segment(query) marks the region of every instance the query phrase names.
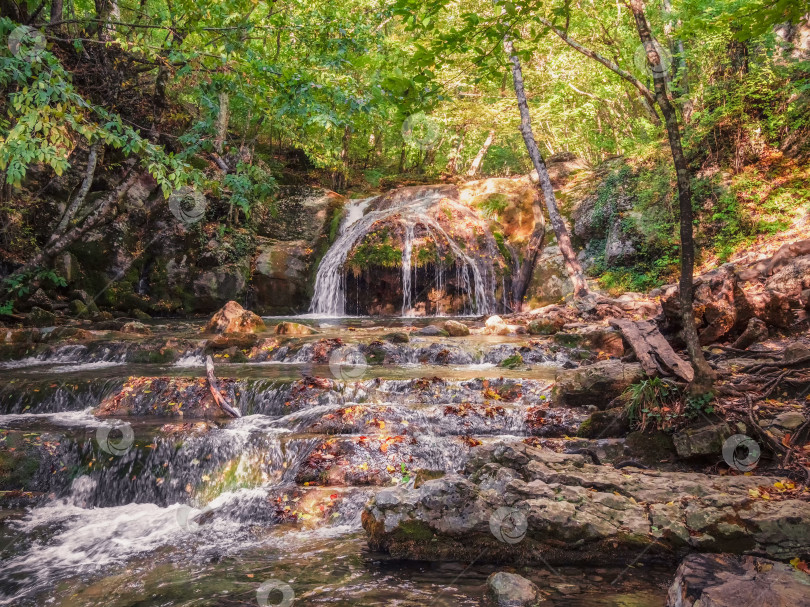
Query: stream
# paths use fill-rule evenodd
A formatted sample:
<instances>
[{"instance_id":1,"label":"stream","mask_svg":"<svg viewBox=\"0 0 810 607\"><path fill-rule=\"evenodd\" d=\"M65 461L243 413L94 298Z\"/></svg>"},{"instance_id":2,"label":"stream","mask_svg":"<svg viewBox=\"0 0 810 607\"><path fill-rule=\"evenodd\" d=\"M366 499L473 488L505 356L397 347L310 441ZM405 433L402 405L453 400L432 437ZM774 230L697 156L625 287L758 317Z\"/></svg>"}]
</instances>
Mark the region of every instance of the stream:
<instances>
[{"instance_id":1,"label":"stream","mask_svg":"<svg viewBox=\"0 0 810 607\"><path fill-rule=\"evenodd\" d=\"M400 561L368 550L360 522L363 506L378 488L414 482L461 470L471 447L491 441L572 434L587 410L546 408L541 429L530 424L532 407L548 398L555 370L570 362L546 343L529 340L527 336L471 336L458 338L412 334L409 343L385 341L393 331L421 327L437 319L303 318L291 319L317 328L319 334L277 341L262 354L262 340L273 340L273 325L287 319L267 318L268 330L246 357L216 355L218 377L243 418L206 420L164 415L176 405L170 393L191 398L202 380L206 340L199 322L153 321L151 337L110 337L100 332L93 341L79 345L52 345L28 356L0 363L0 433L4 446L32 455L14 463L29 492L5 492L0 519L0 604L77 606L352 605L483 605L486 577L499 568L475 563L420 563ZM627 569L569 568L529 572L548 592L550 605L647 607L663 605L672 571L639 566ZM363 354L361 358L325 358L319 348L328 342ZM518 350L528 367L513 371L498 365ZM145 345L172 349L161 361L145 360ZM129 403L136 415L116 414L120 402Z\"/></svg>"}]
</instances>

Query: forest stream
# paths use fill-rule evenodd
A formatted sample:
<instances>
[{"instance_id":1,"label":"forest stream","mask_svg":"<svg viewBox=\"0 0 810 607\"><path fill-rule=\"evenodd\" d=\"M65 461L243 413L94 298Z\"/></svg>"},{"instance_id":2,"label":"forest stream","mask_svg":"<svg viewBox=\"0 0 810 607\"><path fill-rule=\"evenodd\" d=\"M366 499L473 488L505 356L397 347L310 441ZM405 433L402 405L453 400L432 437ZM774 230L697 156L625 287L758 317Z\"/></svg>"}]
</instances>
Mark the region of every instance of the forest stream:
<instances>
[{"instance_id":1,"label":"forest stream","mask_svg":"<svg viewBox=\"0 0 810 607\"><path fill-rule=\"evenodd\" d=\"M294 588L296 605L478 605L492 564L453 562L430 564L408 563L368 550L359 517L365 502L380 486L420 482L420 475L457 471L472 445L536 435L526 420L527 402L548 396L551 377L565 359L536 346L527 347L538 364L532 371L513 372L496 365L529 340L507 336L415 337L407 344L385 344L406 362L400 365L319 365L313 346L321 339L341 339L347 348L406 327L420 328L437 319L295 319L324 331L316 337L298 338L267 361L220 364L217 371L244 417L199 429L184 427L176 417L114 417L128 427L114 427L112 418L93 414L96 406L135 381L197 379L203 375L199 325L188 321L154 327L154 338L187 341L189 350L175 352L176 363L131 363L138 339L57 348L43 356L4 363L1 426L13 438L33 444L41 458L30 472L37 494L35 508L4 510L2 604L98 605L130 605L135 593L141 605L237 605L250 603L263 580L280 580ZM661 606L672 568L651 576L649 568L563 567L549 581L549 588L578 588L575 598L557 592L553 605ZM562 430L572 432L586 412L575 409L548 412ZM166 398L157 386L142 389L134 405L147 412ZM283 319L266 319L270 330ZM282 595L267 604L286 604Z\"/></svg>"}]
</instances>

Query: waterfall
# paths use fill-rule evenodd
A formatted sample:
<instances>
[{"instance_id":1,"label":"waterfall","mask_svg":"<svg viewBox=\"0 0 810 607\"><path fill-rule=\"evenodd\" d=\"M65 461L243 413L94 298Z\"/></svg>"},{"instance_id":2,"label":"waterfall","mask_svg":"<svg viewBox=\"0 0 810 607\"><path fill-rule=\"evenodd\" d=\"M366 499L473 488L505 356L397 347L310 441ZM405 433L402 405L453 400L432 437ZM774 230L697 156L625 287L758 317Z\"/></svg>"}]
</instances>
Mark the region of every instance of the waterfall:
<instances>
[{"instance_id":1,"label":"waterfall","mask_svg":"<svg viewBox=\"0 0 810 607\"><path fill-rule=\"evenodd\" d=\"M457 202L446 198L440 190L426 192L415 198L406 196L390 201L373 210L366 211L376 199L367 199L350 203L336 239L321 261L317 272L310 313L323 316L341 317L346 315L346 276L344 266L351 251L377 224L397 216L406 228L406 235L403 253L403 316L413 307L413 277L411 259L415 225L421 225L438 246L440 242L447 244L455 257L457 269L460 264L461 287L466 296L464 313L488 314L496 307L490 257L486 251L474 257L466 253L434 218L427 213L431 206L439 200L464 214L471 214L470 210Z\"/></svg>"},{"instance_id":2,"label":"waterfall","mask_svg":"<svg viewBox=\"0 0 810 607\"><path fill-rule=\"evenodd\" d=\"M402 273L403 297L402 316L404 317L413 315L412 311L413 299L412 295L413 285L411 265L411 259L413 250L414 230L414 224L408 222L405 226L405 238L403 246L402 259Z\"/></svg>"}]
</instances>

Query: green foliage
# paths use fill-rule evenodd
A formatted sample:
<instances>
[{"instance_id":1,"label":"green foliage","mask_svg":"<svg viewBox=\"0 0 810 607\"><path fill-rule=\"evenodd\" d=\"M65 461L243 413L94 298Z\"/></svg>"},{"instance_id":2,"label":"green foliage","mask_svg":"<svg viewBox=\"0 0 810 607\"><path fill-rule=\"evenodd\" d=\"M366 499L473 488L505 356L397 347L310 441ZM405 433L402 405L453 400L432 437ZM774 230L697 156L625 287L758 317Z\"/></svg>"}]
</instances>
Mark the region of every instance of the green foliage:
<instances>
[{"instance_id":1,"label":"green foliage","mask_svg":"<svg viewBox=\"0 0 810 607\"><path fill-rule=\"evenodd\" d=\"M250 213L255 205L265 201L277 191L277 185L275 179L262 168L258 166L241 162L237 166L236 171L225 176L222 184L231 191L230 204L241 210L246 219L250 219Z\"/></svg>"},{"instance_id":2,"label":"green foliage","mask_svg":"<svg viewBox=\"0 0 810 607\"><path fill-rule=\"evenodd\" d=\"M30 293L33 283L47 282L56 287L63 287L67 284L64 278L51 269L45 268L36 268L31 270L17 274L13 274L4 280L2 284L2 291L17 298L23 297Z\"/></svg>"},{"instance_id":3,"label":"green foliage","mask_svg":"<svg viewBox=\"0 0 810 607\"><path fill-rule=\"evenodd\" d=\"M629 386L622 395L625 405L625 412L630 421L638 425L641 430L645 430L651 427L661 429L670 427L679 416L678 409L680 398L680 391L676 385L658 377L654 377L636 383Z\"/></svg>"}]
</instances>

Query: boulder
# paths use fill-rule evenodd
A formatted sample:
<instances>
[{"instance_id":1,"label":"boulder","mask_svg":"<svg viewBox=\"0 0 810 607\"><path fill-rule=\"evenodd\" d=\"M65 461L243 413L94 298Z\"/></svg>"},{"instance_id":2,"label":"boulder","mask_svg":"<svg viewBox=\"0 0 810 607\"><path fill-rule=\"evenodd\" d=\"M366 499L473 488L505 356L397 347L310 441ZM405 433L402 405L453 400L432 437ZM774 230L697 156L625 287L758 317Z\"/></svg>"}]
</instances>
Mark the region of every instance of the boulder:
<instances>
[{"instance_id":1,"label":"boulder","mask_svg":"<svg viewBox=\"0 0 810 607\"><path fill-rule=\"evenodd\" d=\"M395 332L389 333L383 336L383 339L391 343L395 343L400 344L405 343L409 343L410 337L408 333L403 331L399 331Z\"/></svg>"},{"instance_id":2,"label":"boulder","mask_svg":"<svg viewBox=\"0 0 810 607\"><path fill-rule=\"evenodd\" d=\"M555 244L547 244L537 257L528 289L526 293L524 305L530 309L553 304L557 304L573 293L573 284L568 276L560 248Z\"/></svg>"},{"instance_id":3,"label":"boulder","mask_svg":"<svg viewBox=\"0 0 810 607\"><path fill-rule=\"evenodd\" d=\"M254 313L244 309L241 305L234 301L230 301L213 315L206 327L204 332L211 333L234 333L260 331L266 328L264 323L260 317Z\"/></svg>"},{"instance_id":4,"label":"boulder","mask_svg":"<svg viewBox=\"0 0 810 607\"><path fill-rule=\"evenodd\" d=\"M534 583L519 575L505 572L498 572L490 575L487 580L487 596L489 603L492 607L530 607L535 605L542 599L538 588Z\"/></svg>"},{"instance_id":5,"label":"boulder","mask_svg":"<svg viewBox=\"0 0 810 607\"><path fill-rule=\"evenodd\" d=\"M249 273L249 269L246 262L222 265L202 272L194 280L192 285L193 299L193 307L195 311L209 311L236 299L242 299L247 289L247 282L246 277Z\"/></svg>"},{"instance_id":6,"label":"boulder","mask_svg":"<svg viewBox=\"0 0 810 607\"><path fill-rule=\"evenodd\" d=\"M501 317L497 315L493 315L486 320L484 329L485 333L497 335L505 335L509 333L509 327Z\"/></svg>"},{"instance_id":7,"label":"boulder","mask_svg":"<svg viewBox=\"0 0 810 607\"><path fill-rule=\"evenodd\" d=\"M555 565L594 564L626 565L641 560L681 557L690 552L726 552L768 555L775 559L790 559L810 551L810 503L800 499L764 500L757 496L758 487L773 485L773 477L717 475L654 470L620 469L593 464L582 455L559 453L515 442L475 447L463 473L425 482L419 489L402 486L381 490L366 506L361 518L371 549L387 552L396 558L464 561L478 558L488 562Z\"/></svg>"},{"instance_id":8,"label":"boulder","mask_svg":"<svg viewBox=\"0 0 810 607\"><path fill-rule=\"evenodd\" d=\"M553 397L556 403L566 406L595 406L600 409L604 409L612 399L618 396L630 385L646 377L639 363L623 363L618 360L604 360L596 363L578 368L559 371L556 378L556 383L553 390Z\"/></svg>"},{"instance_id":9,"label":"boulder","mask_svg":"<svg viewBox=\"0 0 810 607\"><path fill-rule=\"evenodd\" d=\"M279 335L298 336L302 336L315 334L319 333L316 330L304 324L292 322L280 322L275 328L275 333Z\"/></svg>"},{"instance_id":10,"label":"boulder","mask_svg":"<svg viewBox=\"0 0 810 607\"><path fill-rule=\"evenodd\" d=\"M616 407L602 411L596 411L592 413L588 419L584 421L576 433L578 437L586 438L621 437L626 435L630 430L630 421L625 413L624 409L620 407Z\"/></svg>"},{"instance_id":11,"label":"boulder","mask_svg":"<svg viewBox=\"0 0 810 607\"><path fill-rule=\"evenodd\" d=\"M452 337L466 336L470 334L470 331L468 326L460 322L452 320L449 320L444 323L444 330Z\"/></svg>"},{"instance_id":12,"label":"boulder","mask_svg":"<svg viewBox=\"0 0 810 607\"><path fill-rule=\"evenodd\" d=\"M606 240L604 254L605 263L609 266L625 265L631 262L636 255L637 251L632 238L628 233L624 232L621 218L617 216L611 221Z\"/></svg>"},{"instance_id":13,"label":"boulder","mask_svg":"<svg viewBox=\"0 0 810 607\"><path fill-rule=\"evenodd\" d=\"M810 576L787 564L751 556L742 557L726 554L694 554L686 557L679 566L667 596L667 607L742 607L750 604L759 607L810 606Z\"/></svg>"},{"instance_id":14,"label":"boulder","mask_svg":"<svg viewBox=\"0 0 810 607\"><path fill-rule=\"evenodd\" d=\"M304 310L309 297L307 291L311 277L310 266L312 247L306 240L294 241L268 241L259 245L253 267L251 286L254 301L258 304L257 310L262 313L285 314Z\"/></svg>"},{"instance_id":15,"label":"boulder","mask_svg":"<svg viewBox=\"0 0 810 607\"><path fill-rule=\"evenodd\" d=\"M45 327L54 326L56 323L56 315L52 312L43 309L39 307L34 306L31 310L27 317L27 324L28 324L34 327Z\"/></svg>"},{"instance_id":16,"label":"boulder","mask_svg":"<svg viewBox=\"0 0 810 607\"><path fill-rule=\"evenodd\" d=\"M699 456L717 455L721 454L724 441L734 433L726 423L717 423L694 428L688 428L674 435L673 440L677 454L682 458L687 458Z\"/></svg>"}]
</instances>

